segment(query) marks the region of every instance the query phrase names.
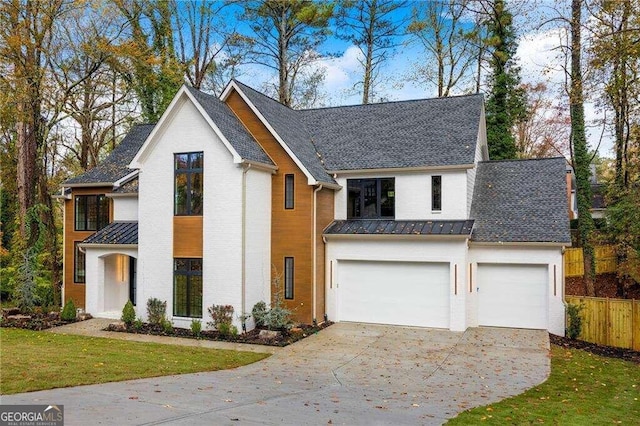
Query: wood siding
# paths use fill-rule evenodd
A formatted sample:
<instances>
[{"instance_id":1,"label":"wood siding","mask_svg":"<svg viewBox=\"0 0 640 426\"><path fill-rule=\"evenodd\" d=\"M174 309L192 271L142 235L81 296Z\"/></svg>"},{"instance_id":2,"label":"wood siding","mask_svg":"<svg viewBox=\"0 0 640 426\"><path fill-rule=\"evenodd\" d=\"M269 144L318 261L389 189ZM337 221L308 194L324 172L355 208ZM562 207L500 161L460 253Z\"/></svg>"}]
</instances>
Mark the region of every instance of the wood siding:
<instances>
[{"instance_id":1,"label":"wood siding","mask_svg":"<svg viewBox=\"0 0 640 426\"><path fill-rule=\"evenodd\" d=\"M325 251L326 246L322 238L323 230L334 220L334 200L335 198L334 191L329 189L322 189L317 193L316 234L316 281L317 302L316 309L316 318L318 322L323 321L326 312L325 297L325 264L326 260Z\"/></svg>"},{"instance_id":2,"label":"wood siding","mask_svg":"<svg viewBox=\"0 0 640 426\"><path fill-rule=\"evenodd\" d=\"M310 324L313 320L313 207L314 187L307 184L307 178L267 128L253 112L238 93L233 91L225 101L278 167L277 173L272 176L271 248L272 270L272 277L280 276L281 287L277 290L272 279L272 294L279 291L284 299L284 257L294 257L295 268L294 277L294 299L284 301L284 305L294 312L294 320ZM323 200L322 204L327 205L318 216L317 239L318 252L317 277L317 320L321 322L324 311L324 250L321 233L329 217L333 218L333 196L331 190L321 190L318 198ZM295 203L293 209L284 209L285 174L293 174L295 180L294 197ZM325 194L331 192L331 197Z\"/></svg>"},{"instance_id":3,"label":"wood siding","mask_svg":"<svg viewBox=\"0 0 640 426\"><path fill-rule=\"evenodd\" d=\"M174 258L203 258L203 216L174 216L173 221L173 254Z\"/></svg>"},{"instance_id":4,"label":"wood siding","mask_svg":"<svg viewBox=\"0 0 640 426\"><path fill-rule=\"evenodd\" d=\"M81 242L96 231L75 231L75 196L82 195L92 195L107 194L111 192L112 187L94 187L90 188L72 188L72 199L64 201L64 242L63 267L64 303L71 299L77 307L85 309L85 283L74 283L74 261L75 255L74 248L76 242ZM110 223L113 219L113 200L109 199Z\"/></svg>"}]
</instances>

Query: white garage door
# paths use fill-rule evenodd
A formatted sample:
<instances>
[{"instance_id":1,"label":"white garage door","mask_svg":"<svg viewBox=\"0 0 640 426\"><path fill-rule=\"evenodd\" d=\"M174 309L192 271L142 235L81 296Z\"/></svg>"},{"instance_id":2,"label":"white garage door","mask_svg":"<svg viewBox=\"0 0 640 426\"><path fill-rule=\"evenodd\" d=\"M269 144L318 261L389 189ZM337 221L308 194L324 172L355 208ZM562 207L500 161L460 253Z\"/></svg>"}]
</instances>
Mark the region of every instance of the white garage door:
<instances>
[{"instance_id":1,"label":"white garage door","mask_svg":"<svg viewBox=\"0 0 640 426\"><path fill-rule=\"evenodd\" d=\"M478 315L479 325L506 327L540 329L547 329L548 298L547 293L548 269L546 265L517 265L495 264L479 264L477 270L478 304Z\"/></svg>"},{"instance_id":2,"label":"white garage door","mask_svg":"<svg viewBox=\"0 0 640 426\"><path fill-rule=\"evenodd\" d=\"M338 261L338 312L339 320L346 321L445 328L449 328L449 264L444 263Z\"/></svg>"}]
</instances>

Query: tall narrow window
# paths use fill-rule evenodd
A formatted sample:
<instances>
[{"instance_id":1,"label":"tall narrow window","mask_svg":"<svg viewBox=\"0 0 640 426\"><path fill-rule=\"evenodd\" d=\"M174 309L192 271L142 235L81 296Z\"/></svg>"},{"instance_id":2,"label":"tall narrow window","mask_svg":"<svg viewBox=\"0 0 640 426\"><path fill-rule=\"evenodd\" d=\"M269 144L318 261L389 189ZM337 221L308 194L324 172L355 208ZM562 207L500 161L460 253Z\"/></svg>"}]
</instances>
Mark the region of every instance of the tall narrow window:
<instances>
[{"instance_id":1,"label":"tall narrow window","mask_svg":"<svg viewBox=\"0 0 640 426\"><path fill-rule=\"evenodd\" d=\"M284 269L285 299L294 299L294 257L284 257L284 264L285 262Z\"/></svg>"},{"instance_id":2,"label":"tall narrow window","mask_svg":"<svg viewBox=\"0 0 640 426\"><path fill-rule=\"evenodd\" d=\"M86 276L85 272L86 266L86 260L85 253L81 251L79 246L79 242L74 242L74 283L86 283Z\"/></svg>"},{"instance_id":3,"label":"tall narrow window","mask_svg":"<svg viewBox=\"0 0 640 426\"><path fill-rule=\"evenodd\" d=\"M432 211L441 211L442 207L442 176L432 176Z\"/></svg>"},{"instance_id":4,"label":"tall narrow window","mask_svg":"<svg viewBox=\"0 0 640 426\"><path fill-rule=\"evenodd\" d=\"M97 195L79 195L75 196L75 231L96 231L101 229L109 224L109 199L103 194Z\"/></svg>"},{"instance_id":5,"label":"tall narrow window","mask_svg":"<svg viewBox=\"0 0 640 426\"><path fill-rule=\"evenodd\" d=\"M136 299L137 279L137 262L135 257L129 257L129 299L135 307L136 303Z\"/></svg>"},{"instance_id":6,"label":"tall narrow window","mask_svg":"<svg viewBox=\"0 0 640 426\"><path fill-rule=\"evenodd\" d=\"M294 174L285 174L285 209L294 209Z\"/></svg>"},{"instance_id":7,"label":"tall narrow window","mask_svg":"<svg viewBox=\"0 0 640 426\"><path fill-rule=\"evenodd\" d=\"M202 259L192 259L176 258L174 261L174 286L173 315L177 317L181 317L202 318Z\"/></svg>"},{"instance_id":8,"label":"tall narrow window","mask_svg":"<svg viewBox=\"0 0 640 426\"><path fill-rule=\"evenodd\" d=\"M183 153L174 155L174 171L175 175L174 196L174 215L192 215L197 216L202 215L203 205L203 152L196 152L194 153Z\"/></svg>"}]
</instances>

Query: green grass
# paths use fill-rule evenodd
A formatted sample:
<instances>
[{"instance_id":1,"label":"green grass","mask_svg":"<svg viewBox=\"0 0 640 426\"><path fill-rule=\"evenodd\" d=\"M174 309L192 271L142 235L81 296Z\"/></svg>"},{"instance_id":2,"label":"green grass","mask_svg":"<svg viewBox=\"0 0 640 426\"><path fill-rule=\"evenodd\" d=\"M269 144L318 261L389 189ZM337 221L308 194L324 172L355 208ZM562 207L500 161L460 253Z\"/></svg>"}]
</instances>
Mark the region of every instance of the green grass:
<instances>
[{"instance_id":1,"label":"green grass","mask_svg":"<svg viewBox=\"0 0 640 426\"><path fill-rule=\"evenodd\" d=\"M258 361L268 356L266 354L138 342L50 333L7 328L1 328L0 333L0 395L64 387L126 380L233 368Z\"/></svg>"},{"instance_id":2,"label":"green grass","mask_svg":"<svg viewBox=\"0 0 640 426\"><path fill-rule=\"evenodd\" d=\"M640 425L640 366L631 362L597 356L581 350L568 350L552 345L551 374L546 382L519 395L488 406L480 407L465 412L447 423L452 425L483 424L555 424L562 425L619 424Z\"/></svg>"}]
</instances>

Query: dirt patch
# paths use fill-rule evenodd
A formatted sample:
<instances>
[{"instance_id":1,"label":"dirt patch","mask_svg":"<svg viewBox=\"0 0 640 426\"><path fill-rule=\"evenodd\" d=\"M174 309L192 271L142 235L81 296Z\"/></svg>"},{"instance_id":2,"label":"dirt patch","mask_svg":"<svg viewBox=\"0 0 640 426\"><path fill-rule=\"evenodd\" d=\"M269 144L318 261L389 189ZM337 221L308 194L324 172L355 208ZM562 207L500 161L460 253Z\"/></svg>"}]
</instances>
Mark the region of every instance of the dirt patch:
<instances>
[{"instance_id":1,"label":"dirt patch","mask_svg":"<svg viewBox=\"0 0 640 426\"><path fill-rule=\"evenodd\" d=\"M625 297L621 297L618 293L617 285L618 281L616 274L612 273L607 274L601 274L596 276L595 291L596 289L596 297L620 298L635 299L640 299L640 285L637 284L627 289ZM584 286L582 282L582 277L566 277L565 282L565 291L566 295L581 296L585 296Z\"/></svg>"},{"instance_id":2,"label":"dirt patch","mask_svg":"<svg viewBox=\"0 0 640 426\"><path fill-rule=\"evenodd\" d=\"M599 345L579 340L573 340L566 337L557 336L553 334L549 334L550 342L555 345L565 348L579 349L598 355L606 357L620 359L640 364L640 352L628 349Z\"/></svg>"},{"instance_id":3,"label":"dirt patch","mask_svg":"<svg viewBox=\"0 0 640 426\"><path fill-rule=\"evenodd\" d=\"M240 333L236 335L222 334L216 331L202 331L198 337L189 329L175 327L172 332L165 332L161 327L143 323L140 327L129 326L124 329L118 326L110 325L104 330L109 331L165 336L221 341L283 347L305 338L333 324L332 322L328 321L319 324L315 326L302 324L288 330L278 332L276 336L268 338L260 337L260 329L255 329L245 333Z\"/></svg>"}]
</instances>

